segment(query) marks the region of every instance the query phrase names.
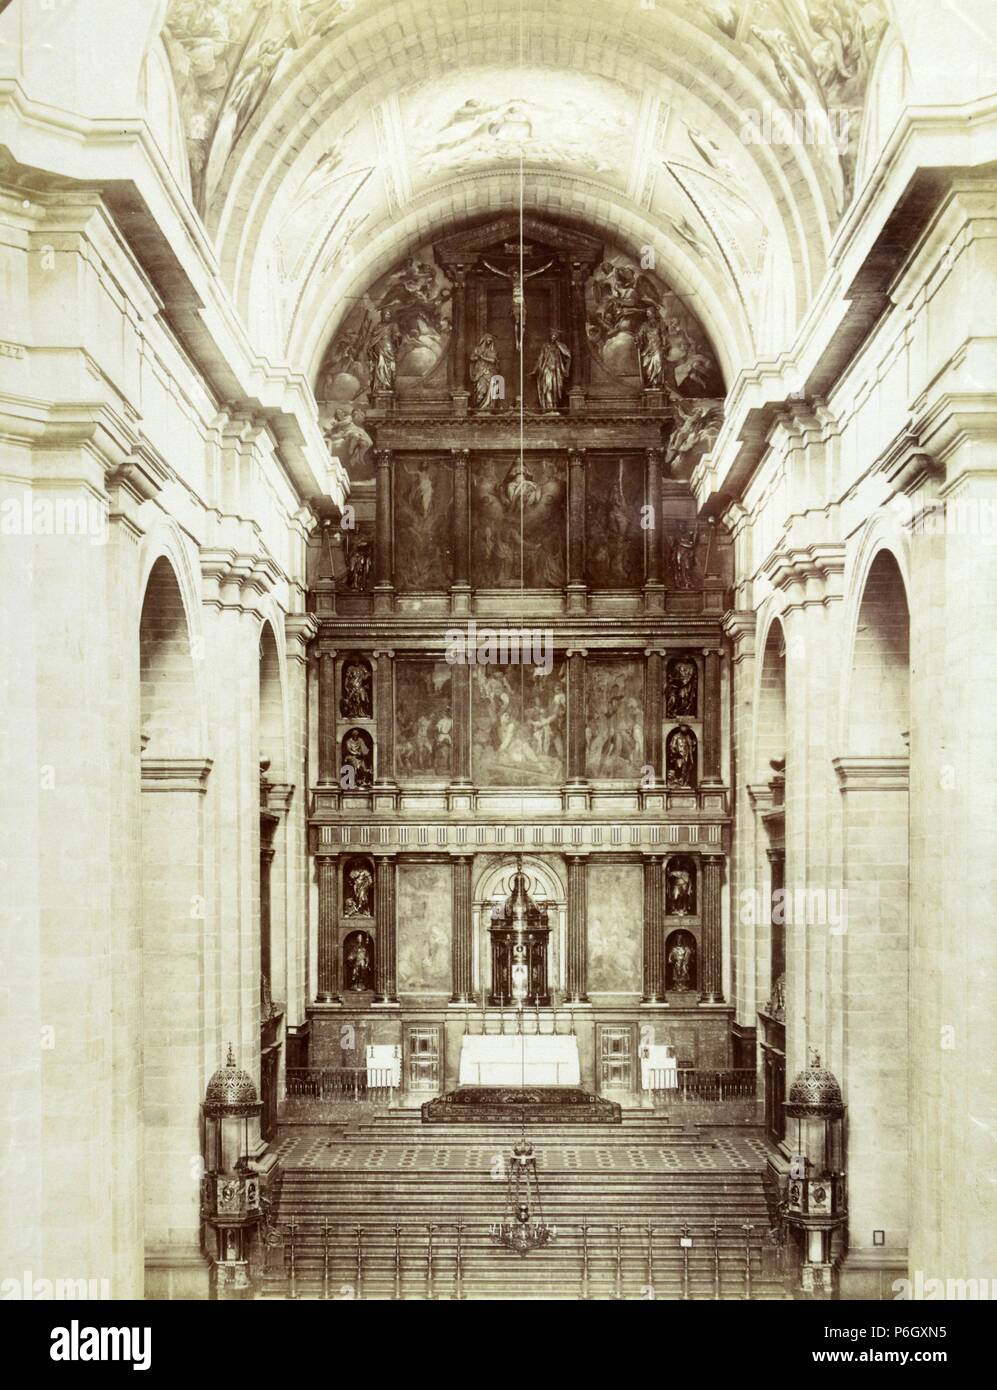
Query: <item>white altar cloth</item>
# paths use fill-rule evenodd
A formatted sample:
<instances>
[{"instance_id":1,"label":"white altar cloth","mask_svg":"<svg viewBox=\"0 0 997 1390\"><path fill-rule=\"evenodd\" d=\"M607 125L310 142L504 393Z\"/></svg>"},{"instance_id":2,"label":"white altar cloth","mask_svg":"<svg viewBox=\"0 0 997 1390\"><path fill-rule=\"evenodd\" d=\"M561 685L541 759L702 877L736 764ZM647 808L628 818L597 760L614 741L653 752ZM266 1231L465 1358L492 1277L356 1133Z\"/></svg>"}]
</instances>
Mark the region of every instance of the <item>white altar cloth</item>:
<instances>
[{"instance_id":1,"label":"white altar cloth","mask_svg":"<svg viewBox=\"0 0 997 1390\"><path fill-rule=\"evenodd\" d=\"M659 1044L646 1044L641 1051L641 1079L642 1089L649 1090L677 1089L678 1085L677 1061L672 1046Z\"/></svg>"},{"instance_id":2,"label":"white altar cloth","mask_svg":"<svg viewBox=\"0 0 997 1390\"><path fill-rule=\"evenodd\" d=\"M465 1035L462 1041L458 1081L460 1086L517 1086L524 1084L534 1086L580 1086L580 1064L577 1041L574 1035L542 1035Z\"/></svg>"}]
</instances>

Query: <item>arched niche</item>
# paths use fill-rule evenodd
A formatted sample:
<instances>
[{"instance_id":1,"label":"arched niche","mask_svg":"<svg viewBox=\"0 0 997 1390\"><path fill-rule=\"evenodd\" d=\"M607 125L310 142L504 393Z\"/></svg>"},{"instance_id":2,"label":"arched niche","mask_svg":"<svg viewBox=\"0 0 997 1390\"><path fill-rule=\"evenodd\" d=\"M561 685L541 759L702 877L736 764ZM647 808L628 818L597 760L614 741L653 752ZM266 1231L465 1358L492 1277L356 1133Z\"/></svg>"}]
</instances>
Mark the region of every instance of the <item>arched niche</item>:
<instances>
[{"instance_id":1,"label":"arched niche","mask_svg":"<svg viewBox=\"0 0 997 1390\"><path fill-rule=\"evenodd\" d=\"M698 945L694 933L686 928L678 928L668 933L665 943L665 977L666 993L686 994L690 996L690 1002L694 1002L698 987L699 965Z\"/></svg>"},{"instance_id":2,"label":"arched niche","mask_svg":"<svg viewBox=\"0 0 997 1390\"><path fill-rule=\"evenodd\" d=\"M516 852L511 848L508 854L489 856L478 872L474 884L472 902L474 960L473 977L476 992L488 989L490 973L490 954L489 931L492 906L504 902L510 893L517 862ZM523 871L530 882L530 894L537 901L547 903L550 928L548 967L548 981L551 989L563 989L566 944L567 902L563 863L551 856L521 855Z\"/></svg>"},{"instance_id":3,"label":"arched niche","mask_svg":"<svg viewBox=\"0 0 997 1390\"><path fill-rule=\"evenodd\" d=\"M665 911L668 916L687 917L696 917L699 903L697 863L696 857L691 855L675 855L667 857L665 865Z\"/></svg>"},{"instance_id":4,"label":"arched niche","mask_svg":"<svg viewBox=\"0 0 997 1390\"><path fill-rule=\"evenodd\" d=\"M347 858L343 864L342 877L342 888L343 918L348 919L374 918L374 909L375 879L373 861L367 856L355 855Z\"/></svg>"},{"instance_id":5,"label":"arched niche","mask_svg":"<svg viewBox=\"0 0 997 1390\"><path fill-rule=\"evenodd\" d=\"M375 971L375 942L370 932L358 929L350 932L345 936L342 946L342 990L348 993L368 993L374 989Z\"/></svg>"}]
</instances>

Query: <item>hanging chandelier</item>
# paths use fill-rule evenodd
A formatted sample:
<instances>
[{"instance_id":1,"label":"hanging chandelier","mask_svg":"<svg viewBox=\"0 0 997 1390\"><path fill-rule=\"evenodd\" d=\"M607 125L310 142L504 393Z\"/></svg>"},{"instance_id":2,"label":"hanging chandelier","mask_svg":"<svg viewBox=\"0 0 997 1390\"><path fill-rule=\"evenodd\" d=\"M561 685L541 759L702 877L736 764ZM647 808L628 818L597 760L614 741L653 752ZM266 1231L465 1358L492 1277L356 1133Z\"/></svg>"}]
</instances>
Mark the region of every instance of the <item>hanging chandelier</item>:
<instances>
[{"instance_id":1,"label":"hanging chandelier","mask_svg":"<svg viewBox=\"0 0 997 1390\"><path fill-rule=\"evenodd\" d=\"M507 1211L504 1219L490 1227L490 1237L498 1244L523 1256L554 1243L557 1228L544 1220L540 1193L539 1176L535 1151L526 1134L525 1114L521 1120L521 1138L506 1161L507 1191ZM506 908L506 918L515 933L512 954L513 997L516 1003L522 1055L521 1089L525 1094L525 1034L523 1026L524 1007L529 987L529 973L526 964L526 933L537 910L528 894L520 856Z\"/></svg>"}]
</instances>

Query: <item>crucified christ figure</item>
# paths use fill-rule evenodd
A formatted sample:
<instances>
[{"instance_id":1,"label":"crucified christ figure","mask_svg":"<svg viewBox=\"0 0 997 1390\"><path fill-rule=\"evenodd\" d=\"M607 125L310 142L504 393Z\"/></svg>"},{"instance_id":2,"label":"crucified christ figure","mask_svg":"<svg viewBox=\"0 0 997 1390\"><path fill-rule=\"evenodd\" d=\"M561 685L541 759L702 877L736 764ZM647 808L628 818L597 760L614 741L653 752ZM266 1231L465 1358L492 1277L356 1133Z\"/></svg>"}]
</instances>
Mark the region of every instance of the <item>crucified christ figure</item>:
<instances>
[{"instance_id":1,"label":"crucified christ figure","mask_svg":"<svg viewBox=\"0 0 997 1390\"><path fill-rule=\"evenodd\" d=\"M485 260L484 265L493 273L511 281L512 285L512 312L515 329L515 339L517 351L522 351L526 309L523 288L523 282L542 273L553 265L553 260L535 270L521 273L518 268L508 272L495 267Z\"/></svg>"}]
</instances>

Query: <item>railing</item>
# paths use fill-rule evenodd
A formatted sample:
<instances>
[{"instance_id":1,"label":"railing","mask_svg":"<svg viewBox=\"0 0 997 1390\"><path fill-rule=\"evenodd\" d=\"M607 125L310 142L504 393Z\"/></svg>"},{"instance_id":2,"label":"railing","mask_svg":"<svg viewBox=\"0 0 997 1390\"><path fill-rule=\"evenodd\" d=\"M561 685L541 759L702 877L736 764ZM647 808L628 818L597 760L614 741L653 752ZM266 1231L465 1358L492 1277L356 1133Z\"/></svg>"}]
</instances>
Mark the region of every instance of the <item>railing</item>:
<instances>
[{"instance_id":1,"label":"railing","mask_svg":"<svg viewBox=\"0 0 997 1390\"><path fill-rule=\"evenodd\" d=\"M517 1282L534 1277L550 1297L653 1301L659 1299L747 1300L778 1294L785 1277L784 1239L778 1229L748 1222L722 1224L716 1218L710 1223L558 1223L552 1244L521 1262L514 1256ZM497 1290L508 1278L511 1253L493 1242L487 1226L462 1221L333 1223L325 1219L294 1219L270 1226L258 1278L267 1293L293 1298L309 1293L327 1299L464 1299L469 1288L479 1293Z\"/></svg>"},{"instance_id":2,"label":"railing","mask_svg":"<svg viewBox=\"0 0 997 1390\"><path fill-rule=\"evenodd\" d=\"M388 1068L369 1069L362 1066L329 1068L288 1068L286 1072L286 1093L288 1097L310 1097L324 1100L363 1101L379 1104L392 1104L399 1088L394 1084L392 1070Z\"/></svg>"},{"instance_id":3,"label":"railing","mask_svg":"<svg viewBox=\"0 0 997 1390\"><path fill-rule=\"evenodd\" d=\"M543 1007L528 1005L521 1010L515 1007L494 1005L485 1008L468 1006L466 1010L464 1032L469 1035L556 1035L560 1034L569 1035L575 1033L574 1011L570 1006L556 1005Z\"/></svg>"},{"instance_id":4,"label":"railing","mask_svg":"<svg viewBox=\"0 0 997 1390\"><path fill-rule=\"evenodd\" d=\"M649 1072L650 1090L655 1100L663 1103L676 1102L720 1102L740 1100L751 1100L755 1099L757 1078L755 1069L711 1070L653 1068Z\"/></svg>"}]
</instances>

